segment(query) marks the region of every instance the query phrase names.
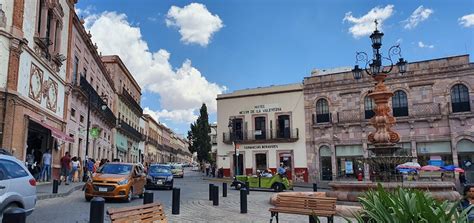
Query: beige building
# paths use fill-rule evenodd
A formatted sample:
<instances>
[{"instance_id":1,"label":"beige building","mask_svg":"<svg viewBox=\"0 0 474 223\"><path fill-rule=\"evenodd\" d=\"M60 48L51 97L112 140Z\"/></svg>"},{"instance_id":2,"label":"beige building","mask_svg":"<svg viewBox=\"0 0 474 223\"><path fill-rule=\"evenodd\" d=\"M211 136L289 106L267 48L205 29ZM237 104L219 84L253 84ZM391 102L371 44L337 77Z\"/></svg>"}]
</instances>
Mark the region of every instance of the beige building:
<instances>
[{"instance_id":1,"label":"beige building","mask_svg":"<svg viewBox=\"0 0 474 223\"><path fill-rule=\"evenodd\" d=\"M281 162L288 168L287 173L291 179L308 182L308 176L305 141L305 124L303 88L302 84L288 84L290 85L275 86L243 90L239 90L232 93L218 95L217 100L217 144L217 167L223 169L224 176L231 176L235 174L256 174L256 170L271 169L274 173ZM234 141L237 148L238 156L235 156L233 143Z\"/></svg>"},{"instance_id":2,"label":"beige building","mask_svg":"<svg viewBox=\"0 0 474 223\"><path fill-rule=\"evenodd\" d=\"M114 113L117 114L118 123L114 137L117 154L116 158L128 162L139 162L141 155L139 152L139 144L142 139L142 135L140 132L140 119L143 114L143 110L140 105L141 95L141 89L140 87L122 61L118 56L114 55L112 56L103 56L102 60L113 80L117 96L115 99L115 103L113 109Z\"/></svg>"},{"instance_id":3,"label":"beige building","mask_svg":"<svg viewBox=\"0 0 474 223\"><path fill-rule=\"evenodd\" d=\"M67 67L67 82L71 83L72 91L66 94L67 124L67 134L75 141L67 144L67 151L73 156L77 156L83 159L87 156L97 160L104 159L112 160L116 152L115 151L113 133L116 123L116 115L112 112L115 102L116 95L113 82L97 51L97 46L91 42L91 35L87 33L81 21L75 13L71 13L72 27L69 45Z\"/></svg>"},{"instance_id":4,"label":"beige building","mask_svg":"<svg viewBox=\"0 0 474 223\"><path fill-rule=\"evenodd\" d=\"M474 180L474 109L474 64L470 63L468 55L450 57L410 63L408 71L405 75L390 74L385 83L394 93L391 103L393 116L398 120L393 129L402 136L399 145L416 158L415 161L423 165L440 160L446 165L453 164L466 169L466 178L470 181ZM304 93L306 124L306 137L307 159L310 181L321 181L345 178L355 178L359 172L363 173L366 179L370 178L368 167L363 165L362 159L368 156L367 134L375 129L367 122L374 114L372 110L375 104L366 96L373 88L374 82L371 77L365 76L360 80L354 80L350 70L344 71L327 72L315 71L311 76L304 79Z\"/></svg>"},{"instance_id":5,"label":"beige building","mask_svg":"<svg viewBox=\"0 0 474 223\"><path fill-rule=\"evenodd\" d=\"M1 2L0 13L0 61L0 87L1 91L0 108L0 120L1 126L0 133L1 147L6 148L12 152L18 159L26 161L27 154L33 155L28 162L40 162L42 154L48 150L52 150L53 162L53 176L57 174L59 167L59 160L63 153L64 144L74 140L66 134L66 123L65 119L67 112L65 94L70 89L66 74L67 66L65 62L68 52L68 42L71 19L70 15L74 13L74 4L72 0L40 1L11 0Z\"/></svg>"}]
</instances>

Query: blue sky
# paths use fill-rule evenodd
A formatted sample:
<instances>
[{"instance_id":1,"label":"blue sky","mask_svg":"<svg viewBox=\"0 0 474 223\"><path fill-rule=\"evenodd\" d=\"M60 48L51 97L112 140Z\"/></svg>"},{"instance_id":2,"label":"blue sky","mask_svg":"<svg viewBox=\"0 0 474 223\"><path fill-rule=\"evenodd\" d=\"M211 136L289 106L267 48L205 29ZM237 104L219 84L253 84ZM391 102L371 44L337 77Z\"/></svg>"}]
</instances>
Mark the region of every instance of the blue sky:
<instances>
[{"instance_id":1,"label":"blue sky","mask_svg":"<svg viewBox=\"0 0 474 223\"><path fill-rule=\"evenodd\" d=\"M196 116L201 103L205 102L209 106L211 122L216 120L215 96L219 93L256 87L300 82L315 69L354 66L356 50L370 52L370 40L368 36L373 29L371 22L375 18L379 19L384 36L382 49L385 53L392 44L400 43L403 55L409 62L463 54L474 54L474 0L438 1L391 1L339 0L327 1L301 0L295 1L285 0L241 0L187 1L149 0L145 1L105 0L80 0L76 10L86 20L85 27L91 31L93 40L104 54L119 54L143 88L142 108L181 135L186 133L190 123Z\"/></svg>"}]
</instances>

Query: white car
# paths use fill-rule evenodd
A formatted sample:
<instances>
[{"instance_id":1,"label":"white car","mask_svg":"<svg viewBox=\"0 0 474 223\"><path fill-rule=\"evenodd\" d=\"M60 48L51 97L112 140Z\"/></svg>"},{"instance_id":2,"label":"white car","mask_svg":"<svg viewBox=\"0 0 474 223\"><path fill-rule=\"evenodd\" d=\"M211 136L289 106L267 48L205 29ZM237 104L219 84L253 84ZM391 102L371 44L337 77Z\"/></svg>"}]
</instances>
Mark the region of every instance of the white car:
<instances>
[{"instance_id":1,"label":"white car","mask_svg":"<svg viewBox=\"0 0 474 223\"><path fill-rule=\"evenodd\" d=\"M33 211L37 200L36 189L36 181L21 161L10 155L2 149L0 149L0 221L3 217L3 212L9 208L15 207L19 207L24 209L29 216Z\"/></svg>"}]
</instances>

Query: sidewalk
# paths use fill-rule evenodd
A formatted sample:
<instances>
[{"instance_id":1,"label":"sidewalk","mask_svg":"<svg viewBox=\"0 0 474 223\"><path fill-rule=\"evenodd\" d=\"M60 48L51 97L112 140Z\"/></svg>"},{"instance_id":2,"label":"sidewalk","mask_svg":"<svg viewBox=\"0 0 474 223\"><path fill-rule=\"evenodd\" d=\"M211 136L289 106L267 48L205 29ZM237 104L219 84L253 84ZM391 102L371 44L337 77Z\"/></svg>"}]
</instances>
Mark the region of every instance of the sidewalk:
<instances>
[{"instance_id":1,"label":"sidewalk","mask_svg":"<svg viewBox=\"0 0 474 223\"><path fill-rule=\"evenodd\" d=\"M58 197L63 197L67 196L74 191L82 189L82 188L84 184L83 182L78 182L68 184L70 185L65 185L64 182L60 185L58 187L58 193L53 195L52 191L53 187L53 183L51 182L39 182L36 187L37 195L37 199L40 200L48 199Z\"/></svg>"}]
</instances>

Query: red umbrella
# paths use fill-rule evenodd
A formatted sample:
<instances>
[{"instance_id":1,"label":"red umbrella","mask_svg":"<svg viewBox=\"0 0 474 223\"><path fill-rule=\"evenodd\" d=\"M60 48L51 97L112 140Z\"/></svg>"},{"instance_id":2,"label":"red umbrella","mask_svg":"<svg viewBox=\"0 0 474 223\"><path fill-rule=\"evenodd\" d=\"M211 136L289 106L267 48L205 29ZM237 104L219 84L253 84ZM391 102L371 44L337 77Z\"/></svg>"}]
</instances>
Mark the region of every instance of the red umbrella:
<instances>
[{"instance_id":1,"label":"red umbrella","mask_svg":"<svg viewBox=\"0 0 474 223\"><path fill-rule=\"evenodd\" d=\"M454 171L460 173L464 173L465 172L462 168L458 168L458 167L454 169Z\"/></svg>"},{"instance_id":2,"label":"red umbrella","mask_svg":"<svg viewBox=\"0 0 474 223\"><path fill-rule=\"evenodd\" d=\"M421 170L428 171L437 171L441 170L441 168L437 166L428 165L426 166L421 167Z\"/></svg>"}]
</instances>

